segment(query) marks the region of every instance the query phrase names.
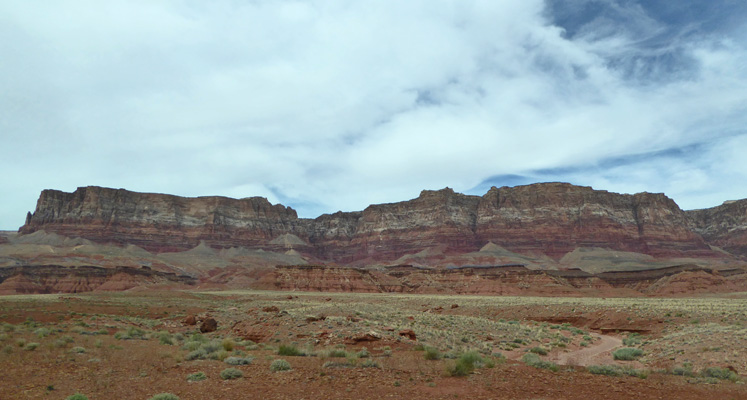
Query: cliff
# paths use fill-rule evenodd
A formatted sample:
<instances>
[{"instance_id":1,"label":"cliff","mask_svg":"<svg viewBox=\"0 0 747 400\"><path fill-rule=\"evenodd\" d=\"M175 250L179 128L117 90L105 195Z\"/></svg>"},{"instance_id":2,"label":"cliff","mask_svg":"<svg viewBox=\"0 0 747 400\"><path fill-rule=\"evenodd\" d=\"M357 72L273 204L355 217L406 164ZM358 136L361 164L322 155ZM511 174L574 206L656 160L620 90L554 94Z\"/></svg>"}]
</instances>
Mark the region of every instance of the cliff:
<instances>
[{"instance_id":1,"label":"cliff","mask_svg":"<svg viewBox=\"0 0 747 400\"><path fill-rule=\"evenodd\" d=\"M375 269L314 266L279 266L271 273L263 275L252 287L262 289L292 291L407 293L432 294L513 295L548 296L665 296L741 291L747 283L747 269L735 269L723 274L708 268L691 265L684 265L652 270L591 274L578 270L530 270L521 265L473 266L441 269L433 268L420 268L407 265Z\"/></svg>"},{"instance_id":2,"label":"cliff","mask_svg":"<svg viewBox=\"0 0 747 400\"><path fill-rule=\"evenodd\" d=\"M691 228L711 244L719 247L733 254L743 256L747 256L747 199L742 200L726 202L719 206L707 209L687 211Z\"/></svg>"},{"instance_id":3,"label":"cliff","mask_svg":"<svg viewBox=\"0 0 747 400\"><path fill-rule=\"evenodd\" d=\"M350 265L363 265L392 262L403 256L432 248L445 255L475 252L490 242L515 253L548 256L556 260L579 247L598 247L668 258L681 257L699 258L724 256L711 250L690 217L664 194L641 193L633 195L618 194L562 183L545 183L525 186L492 188L483 197L456 193L452 190L423 191L417 199L396 203L373 205L360 212L341 212L323 215L315 219L299 218L294 210L259 197L236 199L221 197L186 198L161 194L141 193L96 187L85 187L69 193L53 190L43 190L33 214L29 214L21 233L26 234L41 230L70 237L79 237L100 243L133 244L153 252L170 252L195 248L201 241L213 248L241 247L274 251L295 251L313 261Z\"/></svg>"}]
</instances>

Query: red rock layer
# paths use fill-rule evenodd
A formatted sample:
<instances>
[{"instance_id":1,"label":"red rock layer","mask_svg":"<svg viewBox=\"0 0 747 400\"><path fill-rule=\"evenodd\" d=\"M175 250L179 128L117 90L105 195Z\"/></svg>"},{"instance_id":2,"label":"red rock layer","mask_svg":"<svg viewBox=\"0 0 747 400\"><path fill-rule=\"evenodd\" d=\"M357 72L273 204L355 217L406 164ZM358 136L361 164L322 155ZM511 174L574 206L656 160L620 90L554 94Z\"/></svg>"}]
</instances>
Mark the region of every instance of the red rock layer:
<instances>
[{"instance_id":1,"label":"red rock layer","mask_svg":"<svg viewBox=\"0 0 747 400\"><path fill-rule=\"evenodd\" d=\"M708 209L686 211L690 220L692 229L701 235L710 243L736 255L747 256L747 199L727 202L719 206Z\"/></svg>"},{"instance_id":2,"label":"red rock layer","mask_svg":"<svg viewBox=\"0 0 747 400\"><path fill-rule=\"evenodd\" d=\"M713 270L689 265L655 270L632 272L606 273L595 275L576 270L564 271L546 271L530 270L521 266L472 267L448 269L417 268L408 266L380 269L372 269L314 266L279 266L271 273L264 275L252 286L259 289L334 292L373 292L392 293L506 295L575 296L590 295L604 296L623 295L670 295L717 292L744 291L747 287L747 270L741 269L726 277Z\"/></svg>"},{"instance_id":3,"label":"red rock layer","mask_svg":"<svg viewBox=\"0 0 747 400\"><path fill-rule=\"evenodd\" d=\"M125 290L144 285L160 283L168 283L186 285L194 284L194 279L190 277L155 271L148 269L139 269L123 267L111 268L104 268L91 266L71 267L64 267L56 265L44 265L40 266L26 266L0 269L0 295L15 294L68 293L90 292L95 290L102 291L116 291Z\"/></svg>"},{"instance_id":4,"label":"red rock layer","mask_svg":"<svg viewBox=\"0 0 747 400\"><path fill-rule=\"evenodd\" d=\"M292 208L271 204L264 198L231 199L223 197L186 198L159 194L148 194L95 187L78 188L73 194L50 190L43 191L36 208L20 231L26 233L42 230L72 237L81 237L95 241L133 244L157 252L183 250L195 247L202 241L213 247L230 247L239 246L277 251L287 247L325 263L356 264L395 260L402 256L437 247L447 254L474 252L490 241L514 252L545 254L556 259L578 247L599 247L644 253L659 257L717 257L698 233L691 230L687 216L672 200L662 194L624 195L561 183L547 183L526 186L493 188L482 197L459 194L450 189L423 191L418 198L403 202L368 206L363 212L337 213L312 219L300 219Z\"/></svg>"}]
</instances>

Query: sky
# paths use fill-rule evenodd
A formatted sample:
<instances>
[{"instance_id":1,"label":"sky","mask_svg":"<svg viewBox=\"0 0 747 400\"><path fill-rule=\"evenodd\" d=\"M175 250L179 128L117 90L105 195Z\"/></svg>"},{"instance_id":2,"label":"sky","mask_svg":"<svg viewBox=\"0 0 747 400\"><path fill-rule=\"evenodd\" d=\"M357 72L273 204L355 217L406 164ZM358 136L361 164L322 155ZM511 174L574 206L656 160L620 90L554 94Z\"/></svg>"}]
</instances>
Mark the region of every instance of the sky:
<instances>
[{"instance_id":1,"label":"sky","mask_svg":"<svg viewBox=\"0 0 747 400\"><path fill-rule=\"evenodd\" d=\"M272 202L294 207L302 217L363 209L370 204L401 201L417 197L421 190L450 187L458 192L481 195L491 188L550 181L562 181L620 193L664 192L684 209L713 207L726 200L747 198L747 2L740 0L656 0L322 1L258 0L172 1L0 1L0 229L16 230L45 188L68 191L91 185L188 196L266 197Z\"/></svg>"}]
</instances>

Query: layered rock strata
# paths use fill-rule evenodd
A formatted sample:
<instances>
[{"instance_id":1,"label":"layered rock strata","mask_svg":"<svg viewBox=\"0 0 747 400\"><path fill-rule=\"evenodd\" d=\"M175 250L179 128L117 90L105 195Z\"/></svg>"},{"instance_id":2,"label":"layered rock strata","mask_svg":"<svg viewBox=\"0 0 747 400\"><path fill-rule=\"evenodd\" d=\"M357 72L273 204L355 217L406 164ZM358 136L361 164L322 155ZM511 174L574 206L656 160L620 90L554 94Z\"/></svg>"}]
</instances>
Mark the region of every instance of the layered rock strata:
<instances>
[{"instance_id":1,"label":"layered rock strata","mask_svg":"<svg viewBox=\"0 0 747 400\"><path fill-rule=\"evenodd\" d=\"M640 193L635 195L616 194L563 183L545 183L525 186L492 188L483 196L462 195L448 188L437 191L423 191L417 199L396 203L373 205L360 212L341 212L323 215L315 219L299 218L294 210L259 197L236 199L221 197L188 198L94 187L80 188L72 193L50 190L42 191L34 214L30 214L20 232L26 234L41 230L71 237L80 237L101 243L133 244L155 252L179 251L195 247L202 241L215 248L238 247L276 251L292 250L324 263L359 265L389 261L430 248L440 248L446 255L473 252L491 242L518 253L548 255L556 260L578 247L599 247L648 254L657 257L719 257L693 228L687 214L663 194Z\"/></svg>"},{"instance_id":2,"label":"layered rock strata","mask_svg":"<svg viewBox=\"0 0 747 400\"><path fill-rule=\"evenodd\" d=\"M106 268L91 266L67 267L56 265L36 265L7 268L0 268L0 295L15 294L74 293L96 291L120 291L142 286L157 284L195 285L196 280L192 277L163 272L155 271L148 268L130 268L126 267Z\"/></svg>"},{"instance_id":3,"label":"layered rock strata","mask_svg":"<svg viewBox=\"0 0 747 400\"><path fill-rule=\"evenodd\" d=\"M747 256L747 199L735 201L729 201L719 206L707 209L687 211L691 228L710 243L731 253L743 256Z\"/></svg>"},{"instance_id":4,"label":"layered rock strata","mask_svg":"<svg viewBox=\"0 0 747 400\"><path fill-rule=\"evenodd\" d=\"M592 274L577 270L544 271L528 269L519 265L468 267L441 269L401 266L379 269L314 266L278 266L273 273L267 274L252 286L259 289L294 291L408 293L431 294L523 295L557 296L668 295L684 295L706 292L728 292L743 289L747 283L747 270L741 269L732 270L730 274L722 275L717 271L692 265L686 265L654 270Z\"/></svg>"}]
</instances>

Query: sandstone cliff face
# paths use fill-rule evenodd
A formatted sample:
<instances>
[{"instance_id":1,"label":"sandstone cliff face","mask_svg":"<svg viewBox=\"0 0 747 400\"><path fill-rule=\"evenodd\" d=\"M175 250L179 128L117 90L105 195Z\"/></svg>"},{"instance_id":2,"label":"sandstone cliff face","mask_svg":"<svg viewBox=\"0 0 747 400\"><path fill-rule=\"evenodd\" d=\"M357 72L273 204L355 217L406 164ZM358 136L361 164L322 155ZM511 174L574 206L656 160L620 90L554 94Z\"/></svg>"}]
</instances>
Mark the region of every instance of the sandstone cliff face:
<instances>
[{"instance_id":1,"label":"sandstone cliff face","mask_svg":"<svg viewBox=\"0 0 747 400\"><path fill-rule=\"evenodd\" d=\"M716 257L700 235L692 230L688 217L672 200L662 194L624 195L561 183L548 183L524 186L493 188L482 197L459 194L450 189L423 191L418 198L403 202L370 206L361 212L340 212L311 219L300 219L292 208L271 204L264 198L231 199L223 197L185 198L160 194L149 194L95 187L78 188L73 194L50 190L43 191L34 213L29 215L20 233L30 233L40 230L94 241L133 244L155 252L185 250L197 246L202 240L209 246L221 248L238 246L254 249L297 251L313 260L329 263L357 265L397 260L400 256L438 247L445 255L474 252L491 242L518 253L548 255L557 259L578 247L599 247L644 253L658 257Z\"/></svg>"},{"instance_id":2,"label":"sandstone cliff face","mask_svg":"<svg viewBox=\"0 0 747 400\"><path fill-rule=\"evenodd\" d=\"M191 277L156 271L146 268L129 268L125 267L105 268L91 266L65 267L57 265L28 265L12 268L0 268L0 295L19 294L70 293L97 291L121 291L144 285L161 284L194 285L196 281Z\"/></svg>"},{"instance_id":3,"label":"sandstone cliff face","mask_svg":"<svg viewBox=\"0 0 747 400\"><path fill-rule=\"evenodd\" d=\"M692 265L686 265L654 270L592 274L577 270L547 271L531 270L519 265L453 268L449 269L420 268L409 266L399 266L381 269L311 266L277 266L274 271L263 276L250 286L261 289L293 291L406 293L433 294L514 295L567 296L601 296L684 295L706 292L714 293L744 290L747 270L737 269L727 276L722 275L716 271Z\"/></svg>"},{"instance_id":4,"label":"sandstone cliff face","mask_svg":"<svg viewBox=\"0 0 747 400\"><path fill-rule=\"evenodd\" d=\"M743 256L747 256L747 199L742 200L727 202L719 206L707 209L687 211L687 214L689 218L692 229L704 237L708 242L725 250L733 254Z\"/></svg>"},{"instance_id":5,"label":"sandstone cliff face","mask_svg":"<svg viewBox=\"0 0 747 400\"><path fill-rule=\"evenodd\" d=\"M196 247L202 239L217 247L263 244L280 234L291 231L299 219L293 209L279 205L272 205L266 199L259 197L236 199L221 197L186 198L161 194L141 193L97 187L84 187L70 193L47 189L41 193L35 212L27 216L26 224L20 229L20 233L31 233L40 229L71 237L81 237L95 241L133 244L155 252L183 250Z\"/></svg>"}]
</instances>

